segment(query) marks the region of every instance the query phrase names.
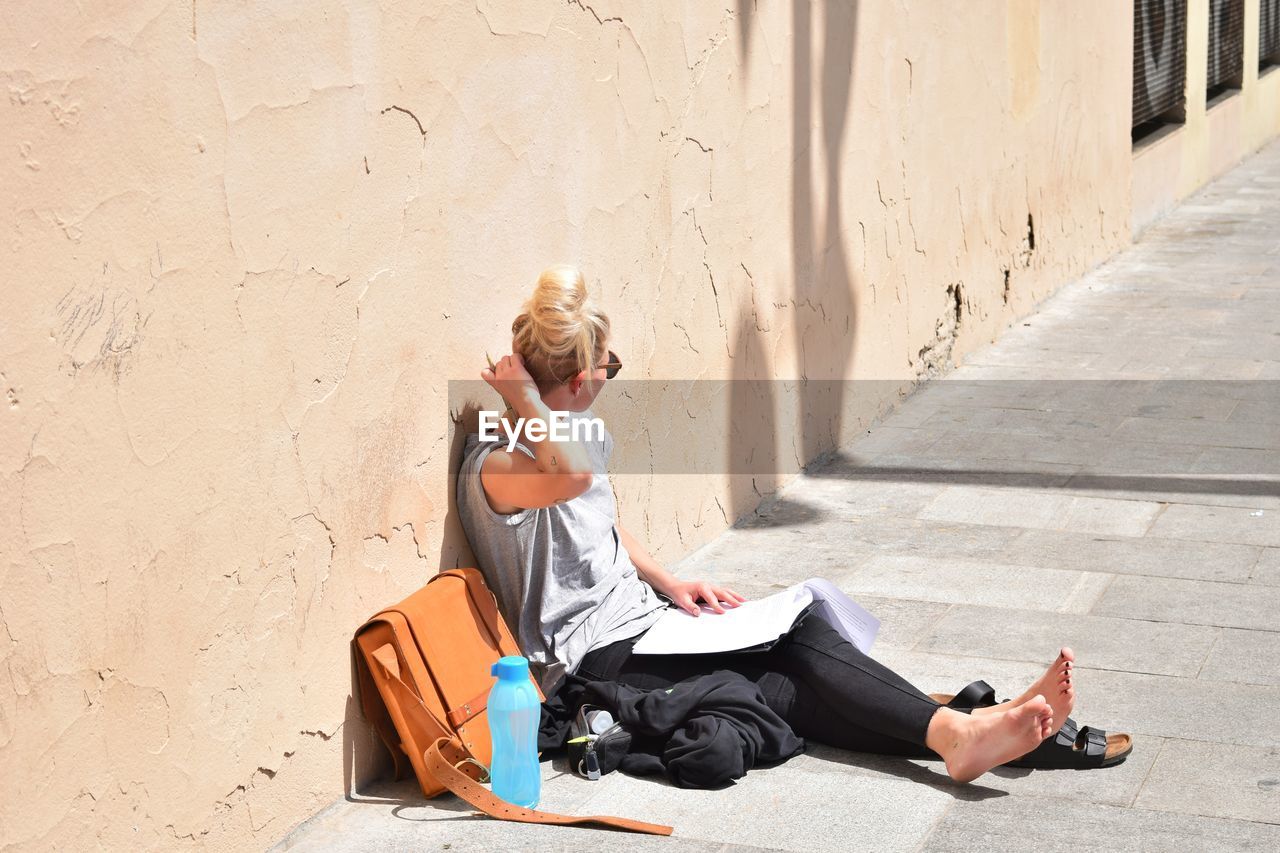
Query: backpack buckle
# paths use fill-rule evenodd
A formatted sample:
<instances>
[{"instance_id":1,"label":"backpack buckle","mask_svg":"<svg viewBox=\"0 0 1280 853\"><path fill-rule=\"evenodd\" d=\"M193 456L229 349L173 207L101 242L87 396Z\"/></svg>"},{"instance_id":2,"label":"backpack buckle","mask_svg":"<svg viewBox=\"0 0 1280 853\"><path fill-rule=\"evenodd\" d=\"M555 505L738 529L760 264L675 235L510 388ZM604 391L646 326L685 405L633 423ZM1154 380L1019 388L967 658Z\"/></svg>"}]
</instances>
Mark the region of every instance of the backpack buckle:
<instances>
[{"instance_id":1,"label":"backpack buckle","mask_svg":"<svg viewBox=\"0 0 1280 853\"><path fill-rule=\"evenodd\" d=\"M489 768L484 765L472 757L467 757L453 764L454 769L458 769L461 764L472 763L482 771L482 778L478 780L481 783L487 783L491 781Z\"/></svg>"}]
</instances>

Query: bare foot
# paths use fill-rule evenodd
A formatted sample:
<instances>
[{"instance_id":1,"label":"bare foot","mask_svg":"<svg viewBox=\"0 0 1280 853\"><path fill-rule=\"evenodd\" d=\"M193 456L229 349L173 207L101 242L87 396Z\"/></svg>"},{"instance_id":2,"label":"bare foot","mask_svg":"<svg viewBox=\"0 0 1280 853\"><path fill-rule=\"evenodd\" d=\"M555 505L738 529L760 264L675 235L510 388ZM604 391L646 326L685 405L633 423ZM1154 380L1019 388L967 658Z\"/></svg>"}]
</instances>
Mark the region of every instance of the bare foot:
<instances>
[{"instance_id":1,"label":"bare foot","mask_svg":"<svg viewBox=\"0 0 1280 853\"><path fill-rule=\"evenodd\" d=\"M1076 696L1072 674L1074 666L1074 652L1068 647L1063 647L1059 655L1040 678L1035 681L1025 692L1016 699L986 708L974 709L973 714L977 716L1006 712L1024 704L1038 695L1048 701L1053 711L1054 726L1047 736L1056 734L1072 711Z\"/></svg>"},{"instance_id":2,"label":"bare foot","mask_svg":"<svg viewBox=\"0 0 1280 853\"><path fill-rule=\"evenodd\" d=\"M1028 753L1048 737L1054 723L1052 706L1040 695L1036 695L1005 711L977 716L968 715L967 721L944 717L941 710L935 717L938 731L931 722L930 737L937 745L931 745L944 759L949 775L958 782L969 782L991 769Z\"/></svg>"}]
</instances>

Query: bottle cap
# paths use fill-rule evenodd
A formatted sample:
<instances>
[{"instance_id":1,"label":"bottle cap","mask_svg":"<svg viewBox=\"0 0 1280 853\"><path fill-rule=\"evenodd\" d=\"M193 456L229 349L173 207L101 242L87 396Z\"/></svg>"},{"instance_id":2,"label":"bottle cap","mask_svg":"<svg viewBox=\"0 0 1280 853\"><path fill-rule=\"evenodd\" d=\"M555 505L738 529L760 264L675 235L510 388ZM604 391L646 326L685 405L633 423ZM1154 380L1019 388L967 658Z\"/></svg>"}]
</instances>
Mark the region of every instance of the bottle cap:
<instances>
[{"instance_id":1,"label":"bottle cap","mask_svg":"<svg viewBox=\"0 0 1280 853\"><path fill-rule=\"evenodd\" d=\"M502 680L520 680L529 678L528 660L521 656L504 656L492 665L490 674Z\"/></svg>"}]
</instances>

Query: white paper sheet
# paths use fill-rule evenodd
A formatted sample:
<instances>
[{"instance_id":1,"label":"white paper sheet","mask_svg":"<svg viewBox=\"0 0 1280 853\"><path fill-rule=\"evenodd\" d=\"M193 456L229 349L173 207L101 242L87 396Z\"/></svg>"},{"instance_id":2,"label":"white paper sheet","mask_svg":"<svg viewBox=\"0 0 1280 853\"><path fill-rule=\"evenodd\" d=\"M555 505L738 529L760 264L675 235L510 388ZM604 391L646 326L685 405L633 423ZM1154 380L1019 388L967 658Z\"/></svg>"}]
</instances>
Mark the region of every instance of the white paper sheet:
<instances>
[{"instance_id":1,"label":"white paper sheet","mask_svg":"<svg viewBox=\"0 0 1280 853\"><path fill-rule=\"evenodd\" d=\"M812 601L818 600L826 618L845 638L865 653L869 652L879 627L878 620L828 581L814 578L762 599L750 600L719 615L704 606L701 615L695 617L675 607L669 608L632 648L634 654L687 654L720 652L746 648L777 639L790 629L799 613Z\"/></svg>"},{"instance_id":2,"label":"white paper sheet","mask_svg":"<svg viewBox=\"0 0 1280 853\"><path fill-rule=\"evenodd\" d=\"M826 618L844 638L865 654L869 654L872 645L878 633L880 620L868 612L826 579L814 578L804 582L804 586L808 589L814 598L821 601Z\"/></svg>"}]
</instances>

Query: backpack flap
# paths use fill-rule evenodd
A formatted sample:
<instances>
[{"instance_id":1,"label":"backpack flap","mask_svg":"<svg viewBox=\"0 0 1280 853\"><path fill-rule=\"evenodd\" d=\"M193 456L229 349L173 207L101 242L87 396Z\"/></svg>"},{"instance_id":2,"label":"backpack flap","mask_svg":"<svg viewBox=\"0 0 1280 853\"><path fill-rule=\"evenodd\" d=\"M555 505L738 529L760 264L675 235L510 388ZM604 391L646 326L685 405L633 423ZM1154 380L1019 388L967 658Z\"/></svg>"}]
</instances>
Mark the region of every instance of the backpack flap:
<instances>
[{"instance_id":1,"label":"backpack flap","mask_svg":"<svg viewBox=\"0 0 1280 853\"><path fill-rule=\"evenodd\" d=\"M492 750L486 711L488 695L494 681L490 673L492 664L504 655L521 653L498 612L494 598L479 572L473 569L456 569L439 573L423 588L393 608L405 617L440 699L442 716L449 729L456 733L470 756L485 766L491 762Z\"/></svg>"},{"instance_id":2,"label":"backpack flap","mask_svg":"<svg viewBox=\"0 0 1280 853\"><path fill-rule=\"evenodd\" d=\"M453 732L444 719L445 713L438 694L414 643L412 631L401 613L384 610L363 626L356 638L365 669L382 701L382 710L394 725L395 741L378 724L379 710L370 708L373 699L367 694L361 696L366 718L375 725L392 754L398 779L401 771L401 753L409 759L424 795L430 799L445 790L429 771L424 762L424 752L431 743L442 737L453 739ZM468 756L457 743L445 747L446 756L458 762ZM480 769L464 764L464 770L479 778Z\"/></svg>"}]
</instances>

